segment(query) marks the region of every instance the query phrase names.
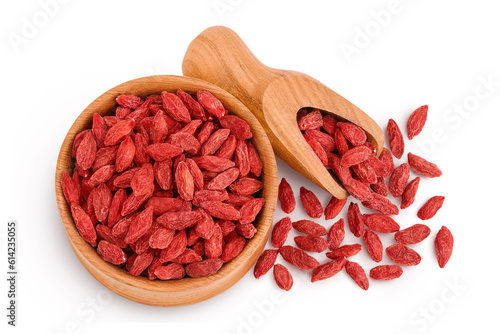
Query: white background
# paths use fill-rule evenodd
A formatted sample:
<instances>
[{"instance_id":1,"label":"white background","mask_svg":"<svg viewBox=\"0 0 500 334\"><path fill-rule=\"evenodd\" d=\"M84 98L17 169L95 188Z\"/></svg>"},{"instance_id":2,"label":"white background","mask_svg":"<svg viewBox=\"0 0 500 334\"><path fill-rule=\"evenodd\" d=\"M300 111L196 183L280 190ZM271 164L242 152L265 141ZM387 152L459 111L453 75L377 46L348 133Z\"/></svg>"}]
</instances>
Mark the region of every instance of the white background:
<instances>
[{"instance_id":1,"label":"white background","mask_svg":"<svg viewBox=\"0 0 500 334\"><path fill-rule=\"evenodd\" d=\"M498 215L498 124L500 120L500 56L498 6L494 1L369 0L349 1L277 1L253 0L159 1L64 1L43 11L45 0L3 1L0 10L1 34L1 202L1 266L6 273L6 220L17 219L19 228L18 328L6 326L7 281L1 278L2 333L68 333L150 332L217 333L314 333L321 332L380 333L437 333L498 331L499 292L497 275L499 226ZM403 228L419 222L415 212L432 195L446 195L444 206L428 224L433 231L428 239L414 247L424 258L418 267L405 268L402 278L387 282L372 281L368 291L360 290L344 272L330 279L310 284L310 274L290 267L296 283L288 294L280 291L269 274L256 281L250 271L239 283L219 296L196 305L174 308L157 308L134 303L108 291L86 272L74 255L64 233L54 197L54 170L59 149L66 132L81 111L102 92L129 79L155 74L181 74L182 57L190 41L206 27L223 24L235 30L262 61L269 66L300 71L313 76L360 107L384 127L392 116L404 130L409 113L424 103L430 106L428 121L423 132L406 147L439 165L445 174L439 179L422 179L415 204L396 218ZM455 236L455 250L449 263L444 270L437 266L432 239L442 224L448 226ZM279 175L287 177L297 195L301 185L314 190L325 206L330 196L278 160ZM375 265L364 251L352 258L368 270ZM306 217L299 203L291 220ZM349 56L341 51L347 44L357 50ZM384 247L393 243L392 235L383 235ZM274 221L285 216L278 207ZM317 220L328 228L335 221ZM357 242L349 232L345 242ZM36 31L26 27L36 23ZM20 44L10 42L15 37ZM287 243L293 244L292 234Z\"/></svg>"}]
</instances>

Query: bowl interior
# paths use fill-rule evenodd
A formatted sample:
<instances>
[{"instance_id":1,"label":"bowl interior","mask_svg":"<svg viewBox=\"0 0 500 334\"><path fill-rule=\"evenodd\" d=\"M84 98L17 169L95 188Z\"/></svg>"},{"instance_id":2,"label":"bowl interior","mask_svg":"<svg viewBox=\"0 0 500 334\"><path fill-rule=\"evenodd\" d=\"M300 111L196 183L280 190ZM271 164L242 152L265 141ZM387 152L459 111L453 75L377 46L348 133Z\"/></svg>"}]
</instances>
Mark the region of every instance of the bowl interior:
<instances>
[{"instance_id":1,"label":"bowl interior","mask_svg":"<svg viewBox=\"0 0 500 334\"><path fill-rule=\"evenodd\" d=\"M274 211L277 199L278 178L275 157L270 143L261 125L251 112L237 99L227 92L216 86L201 80L188 77L164 75L139 78L123 83L107 91L91 103L78 117L66 135L58 157L55 179L56 197L59 210L68 239L77 257L92 276L109 289L126 298L140 303L157 306L177 306L191 304L208 299L226 290L238 281L254 264L266 244L272 224ZM221 268L214 276L196 278L184 278L180 280L164 281L156 280L152 281L142 276L134 277L124 270L101 259L95 250L81 238L74 224L70 210L65 200L60 183L64 171L71 172L73 165L71 150L75 136L81 131L91 127L93 114L98 113L104 116L117 105L115 98L121 94L133 94L143 97L165 91L174 92L179 88L191 94L199 90L208 90L220 100L229 111L247 121L252 128L254 144L259 154L263 164L262 180L263 184L262 195L266 200L265 205L254 223L258 230L253 238L249 240L240 254Z\"/></svg>"}]
</instances>

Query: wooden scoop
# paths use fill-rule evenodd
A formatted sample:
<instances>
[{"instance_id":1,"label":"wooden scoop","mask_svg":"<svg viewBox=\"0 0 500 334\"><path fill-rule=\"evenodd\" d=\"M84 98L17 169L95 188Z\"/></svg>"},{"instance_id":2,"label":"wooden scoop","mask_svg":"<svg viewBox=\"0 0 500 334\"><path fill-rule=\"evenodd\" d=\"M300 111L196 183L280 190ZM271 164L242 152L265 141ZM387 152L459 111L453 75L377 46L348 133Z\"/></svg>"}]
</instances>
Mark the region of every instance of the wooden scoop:
<instances>
[{"instance_id":1,"label":"wooden scoop","mask_svg":"<svg viewBox=\"0 0 500 334\"><path fill-rule=\"evenodd\" d=\"M222 26L215 26L205 30L190 43L184 58L182 67L184 75L198 78L214 84L226 90L244 103L256 116L265 130L277 156L301 174L339 199L345 198L349 195L337 179L327 170L305 141L298 127L296 116L298 111L304 107L314 107L330 113L340 119L349 121L364 129L370 142L374 144L378 155L383 148L384 136L379 126L366 114L347 100L310 76L298 72L275 69L266 66L257 59L234 31Z\"/></svg>"}]
</instances>

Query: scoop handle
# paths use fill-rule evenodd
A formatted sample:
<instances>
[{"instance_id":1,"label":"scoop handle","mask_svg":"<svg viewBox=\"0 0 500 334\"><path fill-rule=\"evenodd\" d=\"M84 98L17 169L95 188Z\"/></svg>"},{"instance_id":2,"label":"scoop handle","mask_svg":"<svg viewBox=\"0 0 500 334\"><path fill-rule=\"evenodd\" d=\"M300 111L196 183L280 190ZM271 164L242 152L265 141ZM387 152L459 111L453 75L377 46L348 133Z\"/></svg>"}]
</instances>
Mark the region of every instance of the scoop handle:
<instances>
[{"instance_id":1,"label":"scoop handle","mask_svg":"<svg viewBox=\"0 0 500 334\"><path fill-rule=\"evenodd\" d=\"M182 69L184 75L198 78L212 83L228 91L246 105L262 123L264 119L262 106L264 93L269 84L287 71L270 68L258 60L238 35L231 29L221 26L215 26L206 29L201 33L190 43L183 60Z\"/></svg>"}]
</instances>

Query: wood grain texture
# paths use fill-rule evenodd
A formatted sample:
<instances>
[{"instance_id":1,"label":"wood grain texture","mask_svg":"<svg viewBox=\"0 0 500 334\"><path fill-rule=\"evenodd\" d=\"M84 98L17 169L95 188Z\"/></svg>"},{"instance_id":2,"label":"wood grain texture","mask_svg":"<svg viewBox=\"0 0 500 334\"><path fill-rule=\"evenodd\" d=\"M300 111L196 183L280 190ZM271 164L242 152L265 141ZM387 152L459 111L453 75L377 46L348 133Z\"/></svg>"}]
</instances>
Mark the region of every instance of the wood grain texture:
<instances>
[{"instance_id":1,"label":"wood grain texture","mask_svg":"<svg viewBox=\"0 0 500 334\"><path fill-rule=\"evenodd\" d=\"M274 153L265 132L256 118L238 99L215 85L193 78L177 76L160 75L135 79L116 86L103 94L90 104L78 117L68 132L61 147L56 167L55 184L57 203L65 230L71 246L77 257L90 274L110 290L126 298L140 303L157 306L176 306L192 304L208 299L226 290L238 281L254 264L260 255L267 241L272 224L277 197L278 178ZM164 91L175 92L179 87L190 94L200 90L207 90L220 99L226 108L232 113L246 120L251 126L254 136L253 140L263 163L263 171L262 180L264 184L262 195L266 200L265 204L256 221L257 232L253 238L248 241L244 249L235 259L224 265L219 272L212 276L199 278L187 278L171 281L150 280L144 277L134 277L120 268L102 260L93 248L80 237L61 189L60 182L63 172L72 170L71 148L75 137L79 132L90 127L94 113L105 115L116 105L115 98L121 94L134 94L143 97L152 94L158 94Z\"/></svg>"},{"instance_id":2,"label":"wood grain texture","mask_svg":"<svg viewBox=\"0 0 500 334\"><path fill-rule=\"evenodd\" d=\"M182 68L184 75L201 79L215 84L226 90L239 99L250 109L259 120L265 130L278 157L307 178L333 195L338 198L346 198L348 194L338 181L326 169L304 140L297 125L296 116L298 110L304 107L314 107L331 113L339 119L350 121L364 129L369 139L375 146L378 154L382 151L384 140L383 131L368 115L344 98L318 81L302 73L291 71L274 69L266 66L257 59L235 32L225 27L217 26L206 29L191 42L185 55Z\"/></svg>"}]
</instances>

